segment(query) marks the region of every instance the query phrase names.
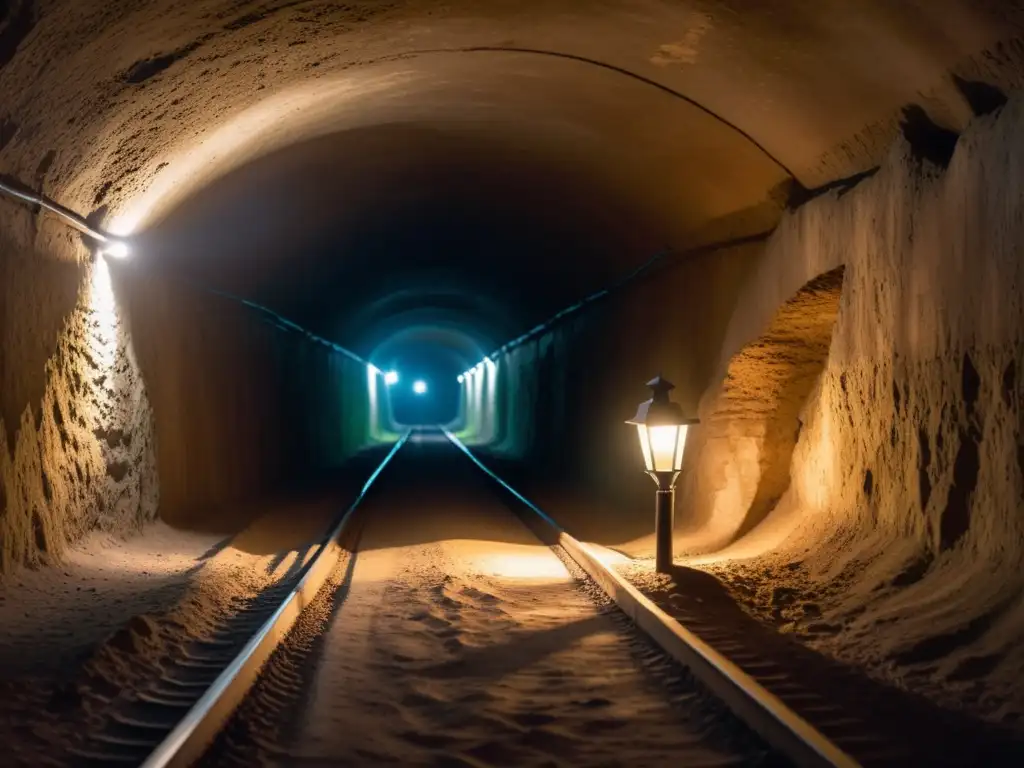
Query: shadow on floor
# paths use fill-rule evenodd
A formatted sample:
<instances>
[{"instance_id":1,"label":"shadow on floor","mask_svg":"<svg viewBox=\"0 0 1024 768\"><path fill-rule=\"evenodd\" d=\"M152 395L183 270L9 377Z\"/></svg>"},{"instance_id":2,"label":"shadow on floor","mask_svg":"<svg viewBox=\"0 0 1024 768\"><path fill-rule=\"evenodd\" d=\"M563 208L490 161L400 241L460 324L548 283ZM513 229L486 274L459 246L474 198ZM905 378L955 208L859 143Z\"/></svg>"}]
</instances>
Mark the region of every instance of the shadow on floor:
<instances>
[{"instance_id":1,"label":"shadow on floor","mask_svg":"<svg viewBox=\"0 0 1024 768\"><path fill-rule=\"evenodd\" d=\"M217 542L203 553L198 559L200 561L205 561L214 557L230 545L234 536L227 536Z\"/></svg>"},{"instance_id":2,"label":"shadow on floor","mask_svg":"<svg viewBox=\"0 0 1024 768\"><path fill-rule=\"evenodd\" d=\"M300 570L304 567L306 559L310 552L319 545L310 544L295 549L282 551L273 556L266 566L266 573L271 576L294 551L295 558L284 573L280 575L278 580L283 582L297 575Z\"/></svg>"},{"instance_id":3,"label":"shadow on floor","mask_svg":"<svg viewBox=\"0 0 1024 768\"><path fill-rule=\"evenodd\" d=\"M439 679L452 678L478 677L496 680L502 678L553 654L566 649L576 642L594 633L608 629L608 617L597 615L552 628L527 633L519 632L511 634L505 642L468 651L463 657L420 672L424 676ZM565 586L559 585L563 591Z\"/></svg>"}]
</instances>

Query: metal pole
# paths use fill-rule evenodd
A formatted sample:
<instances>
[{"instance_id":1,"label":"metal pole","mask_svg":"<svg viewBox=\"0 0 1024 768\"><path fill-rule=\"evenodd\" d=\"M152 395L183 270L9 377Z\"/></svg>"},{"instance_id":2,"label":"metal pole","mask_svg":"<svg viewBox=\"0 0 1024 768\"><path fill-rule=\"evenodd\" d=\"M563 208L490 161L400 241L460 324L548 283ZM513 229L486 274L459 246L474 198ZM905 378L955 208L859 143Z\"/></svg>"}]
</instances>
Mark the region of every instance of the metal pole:
<instances>
[{"instance_id":1,"label":"metal pole","mask_svg":"<svg viewBox=\"0 0 1024 768\"><path fill-rule=\"evenodd\" d=\"M656 546L656 572L666 574L671 573L673 562L673 524L674 502L674 489L670 487L666 488L660 483L656 499L656 517L655 524Z\"/></svg>"}]
</instances>

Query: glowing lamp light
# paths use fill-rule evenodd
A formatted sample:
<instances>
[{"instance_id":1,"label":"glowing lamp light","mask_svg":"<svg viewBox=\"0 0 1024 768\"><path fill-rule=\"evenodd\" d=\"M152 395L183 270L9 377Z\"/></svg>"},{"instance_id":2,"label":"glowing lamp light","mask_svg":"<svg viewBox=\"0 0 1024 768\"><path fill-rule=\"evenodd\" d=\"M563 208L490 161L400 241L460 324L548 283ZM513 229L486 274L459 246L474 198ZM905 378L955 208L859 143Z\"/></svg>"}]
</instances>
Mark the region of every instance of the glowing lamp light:
<instances>
[{"instance_id":1,"label":"glowing lamp light","mask_svg":"<svg viewBox=\"0 0 1024 768\"><path fill-rule=\"evenodd\" d=\"M105 256L117 259L125 259L129 256L131 252L127 243L121 240L111 240L104 244L99 251Z\"/></svg>"},{"instance_id":2,"label":"glowing lamp light","mask_svg":"<svg viewBox=\"0 0 1024 768\"><path fill-rule=\"evenodd\" d=\"M688 424L674 425L651 425L639 423L637 426L646 469L649 473L678 473L681 469Z\"/></svg>"},{"instance_id":3,"label":"glowing lamp light","mask_svg":"<svg viewBox=\"0 0 1024 768\"><path fill-rule=\"evenodd\" d=\"M698 419L686 418L680 406L671 401L669 394L674 387L672 383L659 376L646 383L653 393L652 398L640 404L634 417L625 423L636 425L646 470L658 486L655 523L656 533L656 570L660 573L669 573L673 562L672 545L674 498L674 486L682 466L686 438L689 426L698 423Z\"/></svg>"},{"instance_id":4,"label":"glowing lamp light","mask_svg":"<svg viewBox=\"0 0 1024 768\"><path fill-rule=\"evenodd\" d=\"M414 393L418 395L424 395L427 391L427 383L421 380L416 380L413 385L413 389Z\"/></svg>"},{"instance_id":5,"label":"glowing lamp light","mask_svg":"<svg viewBox=\"0 0 1024 768\"><path fill-rule=\"evenodd\" d=\"M460 383L460 384L464 382L465 378L464 374L460 374L457 378L458 383Z\"/></svg>"},{"instance_id":6,"label":"glowing lamp light","mask_svg":"<svg viewBox=\"0 0 1024 768\"><path fill-rule=\"evenodd\" d=\"M384 381L387 386L391 386L398 383L399 379L399 374L395 371L388 371L384 376Z\"/></svg>"}]
</instances>

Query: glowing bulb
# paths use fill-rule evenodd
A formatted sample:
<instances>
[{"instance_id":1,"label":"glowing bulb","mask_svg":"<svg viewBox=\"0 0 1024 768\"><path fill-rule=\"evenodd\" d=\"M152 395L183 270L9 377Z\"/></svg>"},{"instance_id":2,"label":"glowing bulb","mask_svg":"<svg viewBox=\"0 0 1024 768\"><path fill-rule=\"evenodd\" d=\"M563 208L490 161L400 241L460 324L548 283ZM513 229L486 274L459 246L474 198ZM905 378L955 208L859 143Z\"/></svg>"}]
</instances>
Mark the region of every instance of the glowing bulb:
<instances>
[{"instance_id":1,"label":"glowing bulb","mask_svg":"<svg viewBox=\"0 0 1024 768\"><path fill-rule=\"evenodd\" d=\"M424 395L427 391L427 383L421 380L417 380L413 385L413 389L414 393L418 395Z\"/></svg>"},{"instance_id":2,"label":"glowing bulb","mask_svg":"<svg viewBox=\"0 0 1024 768\"><path fill-rule=\"evenodd\" d=\"M396 371L388 371L384 377L385 384L389 386L396 384L399 380L399 377Z\"/></svg>"},{"instance_id":3,"label":"glowing bulb","mask_svg":"<svg viewBox=\"0 0 1024 768\"><path fill-rule=\"evenodd\" d=\"M458 383L460 383L460 384L464 382L465 376L461 373L457 378Z\"/></svg>"},{"instance_id":4,"label":"glowing bulb","mask_svg":"<svg viewBox=\"0 0 1024 768\"><path fill-rule=\"evenodd\" d=\"M638 430L645 463L648 471L666 472L680 470L685 446L685 441L688 425L664 425L650 426L639 424Z\"/></svg>"},{"instance_id":5,"label":"glowing bulb","mask_svg":"<svg viewBox=\"0 0 1024 768\"><path fill-rule=\"evenodd\" d=\"M130 254L130 249L125 241L108 241L101 249L101 253L106 256L117 259L126 259Z\"/></svg>"}]
</instances>

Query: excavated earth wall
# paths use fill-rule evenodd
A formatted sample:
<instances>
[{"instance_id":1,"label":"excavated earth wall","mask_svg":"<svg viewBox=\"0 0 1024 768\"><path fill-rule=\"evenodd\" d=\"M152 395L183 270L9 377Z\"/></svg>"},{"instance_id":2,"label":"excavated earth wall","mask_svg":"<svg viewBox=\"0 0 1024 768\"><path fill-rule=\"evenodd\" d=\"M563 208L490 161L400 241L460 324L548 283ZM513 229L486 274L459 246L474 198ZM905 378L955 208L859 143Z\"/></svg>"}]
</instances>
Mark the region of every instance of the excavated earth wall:
<instances>
[{"instance_id":1,"label":"excavated earth wall","mask_svg":"<svg viewBox=\"0 0 1024 768\"><path fill-rule=\"evenodd\" d=\"M896 145L879 172L850 191L818 198L784 219L736 305L723 348L718 386L706 393L701 404L702 425L691 441L689 470L681 482L679 543L713 555L704 559L752 609L835 655L864 665L881 676L934 693L954 705L973 705L995 719L1015 720L1024 709L1017 683L1024 659L1024 431L1022 421L1024 346L1024 99L1016 95L1000 111L977 119L961 137L946 169L920 160L906 143ZM823 366L812 388L795 386L780 398L767 375L773 364L788 364L780 354L749 364L766 345L776 344L790 304L813 282L842 268L842 283L827 349L821 324L790 340ZM788 478L764 477L779 451L790 452ZM763 509L765 483L775 486L770 510ZM771 422L782 411L787 430ZM751 527L750 515L766 518Z\"/></svg>"}]
</instances>

